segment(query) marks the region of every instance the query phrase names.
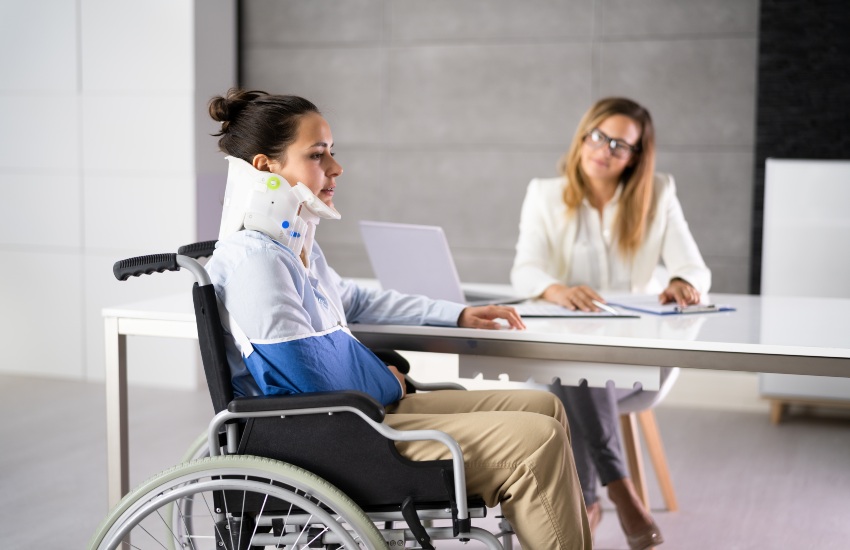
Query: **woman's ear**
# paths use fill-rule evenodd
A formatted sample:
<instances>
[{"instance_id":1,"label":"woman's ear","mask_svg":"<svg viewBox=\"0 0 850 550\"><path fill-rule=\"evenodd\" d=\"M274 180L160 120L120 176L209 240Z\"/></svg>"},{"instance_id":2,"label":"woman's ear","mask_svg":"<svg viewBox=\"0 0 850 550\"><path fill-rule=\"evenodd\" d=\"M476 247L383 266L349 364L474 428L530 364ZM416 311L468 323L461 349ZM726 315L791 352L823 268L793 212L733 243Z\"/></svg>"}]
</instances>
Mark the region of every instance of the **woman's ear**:
<instances>
[{"instance_id":1,"label":"woman's ear","mask_svg":"<svg viewBox=\"0 0 850 550\"><path fill-rule=\"evenodd\" d=\"M258 154L253 157L252 162L253 167L257 170L270 172L270 160L266 155L262 154Z\"/></svg>"}]
</instances>

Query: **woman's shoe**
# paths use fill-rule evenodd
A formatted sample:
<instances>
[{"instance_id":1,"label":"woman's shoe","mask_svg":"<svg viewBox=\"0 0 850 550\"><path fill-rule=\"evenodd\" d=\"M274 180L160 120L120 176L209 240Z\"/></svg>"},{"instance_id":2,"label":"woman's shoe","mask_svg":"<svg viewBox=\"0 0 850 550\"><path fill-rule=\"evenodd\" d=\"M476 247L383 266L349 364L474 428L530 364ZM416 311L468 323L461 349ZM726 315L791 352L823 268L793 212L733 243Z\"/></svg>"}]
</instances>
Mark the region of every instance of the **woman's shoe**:
<instances>
[{"instance_id":1,"label":"woman's shoe","mask_svg":"<svg viewBox=\"0 0 850 550\"><path fill-rule=\"evenodd\" d=\"M626 537L630 550L645 550L661 544L665 541L658 527L644 508L629 478L624 478L608 484L608 494L617 509L618 520ZM630 535L624 524L628 523L633 527L635 523L646 525L647 521L649 525ZM623 519L624 515L632 520L624 523ZM638 515L643 520L639 522L634 521Z\"/></svg>"},{"instance_id":2,"label":"woman's shoe","mask_svg":"<svg viewBox=\"0 0 850 550\"><path fill-rule=\"evenodd\" d=\"M642 532L632 535L625 533L627 542L629 546L630 550L645 550L662 544L664 540L659 529L655 523L653 522L649 528Z\"/></svg>"}]
</instances>

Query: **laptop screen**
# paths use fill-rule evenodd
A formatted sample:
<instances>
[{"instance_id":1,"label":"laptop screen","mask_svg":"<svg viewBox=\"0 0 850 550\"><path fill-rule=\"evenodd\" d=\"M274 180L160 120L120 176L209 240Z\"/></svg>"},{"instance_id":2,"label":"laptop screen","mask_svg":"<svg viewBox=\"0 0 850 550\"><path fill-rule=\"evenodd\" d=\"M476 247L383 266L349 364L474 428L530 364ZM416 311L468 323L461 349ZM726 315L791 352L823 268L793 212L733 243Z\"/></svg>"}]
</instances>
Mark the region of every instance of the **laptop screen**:
<instances>
[{"instance_id":1,"label":"laptop screen","mask_svg":"<svg viewBox=\"0 0 850 550\"><path fill-rule=\"evenodd\" d=\"M361 232L374 273L384 289L393 289L406 294L420 294L435 299L448 300L461 303L465 302L459 278L446 237L441 227L433 226L367 221L360 221Z\"/></svg>"}]
</instances>

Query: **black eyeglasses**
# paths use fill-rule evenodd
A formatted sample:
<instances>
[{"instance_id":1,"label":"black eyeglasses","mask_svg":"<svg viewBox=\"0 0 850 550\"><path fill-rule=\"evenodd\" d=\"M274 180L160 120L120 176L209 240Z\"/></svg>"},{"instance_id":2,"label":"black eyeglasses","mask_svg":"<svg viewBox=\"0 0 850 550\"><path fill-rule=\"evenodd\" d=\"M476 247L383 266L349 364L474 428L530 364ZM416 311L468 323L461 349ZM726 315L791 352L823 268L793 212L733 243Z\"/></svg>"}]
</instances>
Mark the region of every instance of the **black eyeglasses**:
<instances>
[{"instance_id":1,"label":"black eyeglasses","mask_svg":"<svg viewBox=\"0 0 850 550\"><path fill-rule=\"evenodd\" d=\"M624 159L639 152L639 147L631 145L622 140L609 137L597 128L596 128L587 133L583 141L594 149L598 149L603 146L607 145L612 155L617 158Z\"/></svg>"}]
</instances>

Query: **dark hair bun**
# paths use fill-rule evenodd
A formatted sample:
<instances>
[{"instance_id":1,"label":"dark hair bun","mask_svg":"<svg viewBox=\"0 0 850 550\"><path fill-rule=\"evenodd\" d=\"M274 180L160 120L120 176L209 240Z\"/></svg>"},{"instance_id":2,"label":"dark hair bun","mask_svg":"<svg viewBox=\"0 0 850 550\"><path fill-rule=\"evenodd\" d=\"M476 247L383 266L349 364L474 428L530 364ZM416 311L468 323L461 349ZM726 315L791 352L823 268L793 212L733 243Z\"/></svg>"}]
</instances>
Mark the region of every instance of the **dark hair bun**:
<instances>
[{"instance_id":1,"label":"dark hair bun","mask_svg":"<svg viewBox=\"0 0 850 550\"><path fill-rule=\"evenodd\" d=\"M250 91L237 88L231 88L224 97L220 96L213 97L209 102L208 107L211 118L222 123L222 128L221 133L226 132L228 123L238 116L241 111L250 103L259 97L270 95L265 92L256 90Z\"/></svg>"}]
</instances>

